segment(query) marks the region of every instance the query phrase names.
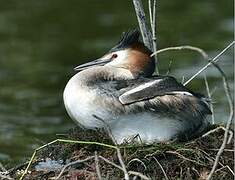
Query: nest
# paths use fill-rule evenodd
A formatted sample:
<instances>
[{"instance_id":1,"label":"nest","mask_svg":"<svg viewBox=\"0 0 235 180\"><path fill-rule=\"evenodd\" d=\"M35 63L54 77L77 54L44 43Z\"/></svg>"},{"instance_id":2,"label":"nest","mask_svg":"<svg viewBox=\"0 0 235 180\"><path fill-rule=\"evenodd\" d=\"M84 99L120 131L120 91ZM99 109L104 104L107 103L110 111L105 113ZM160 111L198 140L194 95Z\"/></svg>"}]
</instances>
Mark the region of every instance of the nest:
<instances>
[{"instance_id":1,"label":"nest","mask_svg":"<svg viewBox=\"0 0 235 180\"><path fill-rule=\"evenodd\" d=\"M121 146L119 149L123 163L130 178L145 179L206 179L214 163L217 152L220 147L223 140L224 130L221 128L213 129L217 127L213 127L209 134L197 138L188 142L176 142L147 145L131 145ZM108 179L123 179L125 175L116 149L92 144L82 144L64 143L60 142L58 143L49 145L39 151L31 167L29 172L25 175L24 179L80 179L99 179L100 177ZM233 173L234 161L233 138L224 150L216 170L213 176L213 179L227 179L225 180L233 179L234 175ZM85 131L78 127L73 129L66 135L66 139L77 140L94 141L109 144L113 144L106 132L89 130ZM41 162L49 160L58 161L62 162L61 168L55 169L47 168L49 169L38 170L37 165ZM22 171L26 166L26 164L14 168L9 172L12 177L16 178L20 176Z\"/></svg>"}]
</instances>

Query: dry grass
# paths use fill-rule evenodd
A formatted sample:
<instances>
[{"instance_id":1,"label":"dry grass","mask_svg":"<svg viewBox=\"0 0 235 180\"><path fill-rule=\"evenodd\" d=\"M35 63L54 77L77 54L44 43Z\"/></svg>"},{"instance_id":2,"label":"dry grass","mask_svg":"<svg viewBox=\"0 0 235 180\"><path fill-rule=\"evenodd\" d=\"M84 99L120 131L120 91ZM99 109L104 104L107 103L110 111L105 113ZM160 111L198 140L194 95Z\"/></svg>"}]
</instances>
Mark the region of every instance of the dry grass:
<instances>
[{"instance_id":1,"label":"dry grass","mask_svg":"<svg viewBox=\"0 0 235 180\"><path fill-rule=\"evenodd\" d=\"M209 134L186 143L182 142L178 142L147 145L133 145L120 147L122 157L128 172L128 175L131 179L136 176L146 179L154 178L161 179L207 179L214 162L217 152L220 147L223 140L224 130L220 129ZM121 166L115 149L107 148L95 145L67 144L60 143L58 144L48 146L40 151L30 170L31 174L26 174L25 179L52 179L56 177L60 179L70 178L71 179L100 179L100 177L110 179L120 179L124 177L123 171ZM228 143L220 159L217 169L214 174L213 179L233 179L234 175L233 169L234 163L233 139L229 145ZM101 131L84 131L77 127L77 128L70 130L66 138L73 139L96 141L111 144L113 144L108 135ZM62 174L60 169L53 171L35 171L35 165L40 161L45 161L46 158L50 158L54 160L63 160L65 169L64 169ZM25 168L23 165L22 167L13 169L9 174L16 179L18 171ZM211 128L214 129L215 125Z\"/></svg>"}]
</instances>

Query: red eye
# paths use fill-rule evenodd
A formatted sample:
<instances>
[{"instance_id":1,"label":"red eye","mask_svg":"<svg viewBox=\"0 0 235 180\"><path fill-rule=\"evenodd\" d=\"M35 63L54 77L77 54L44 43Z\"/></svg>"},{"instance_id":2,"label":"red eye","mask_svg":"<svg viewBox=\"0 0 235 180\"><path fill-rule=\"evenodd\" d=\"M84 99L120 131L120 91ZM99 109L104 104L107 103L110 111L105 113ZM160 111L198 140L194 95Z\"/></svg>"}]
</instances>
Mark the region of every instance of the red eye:
<instances>
[{"instance_id":1,"label":"red eye","mask_svg":"<svg viewBox=\"0 0 235 180\"><path fill-rule=\"evenodd\" d=\"M112 57L112 59L117 58L119 56L117 54L113 54Z\"/></svg>"}]
</instances>

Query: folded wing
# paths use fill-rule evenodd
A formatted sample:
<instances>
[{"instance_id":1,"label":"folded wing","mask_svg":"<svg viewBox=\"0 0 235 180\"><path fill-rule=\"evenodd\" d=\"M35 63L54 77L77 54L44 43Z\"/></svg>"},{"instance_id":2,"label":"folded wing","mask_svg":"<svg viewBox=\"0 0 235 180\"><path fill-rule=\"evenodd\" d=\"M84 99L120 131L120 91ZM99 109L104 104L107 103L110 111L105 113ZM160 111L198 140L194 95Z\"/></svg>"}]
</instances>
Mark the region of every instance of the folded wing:
<instances>
[{"instance_id":1,"label":"folded wing","mask_svg":"<svg viewBox=\"0 0 235 180\"><path fill-rule=\"evenodd\" d=\"M184 94L192 96L195 95L194 93L189 90L184 86L176 81L175 78L168 76L164 76L166 77L156 77L153 79L147 79L137 86L135 86L131 89L125 92L119 96L119 101L124 105L145 100L146 100L159 96L174 94Z\"/></svg>"}]
</instances>

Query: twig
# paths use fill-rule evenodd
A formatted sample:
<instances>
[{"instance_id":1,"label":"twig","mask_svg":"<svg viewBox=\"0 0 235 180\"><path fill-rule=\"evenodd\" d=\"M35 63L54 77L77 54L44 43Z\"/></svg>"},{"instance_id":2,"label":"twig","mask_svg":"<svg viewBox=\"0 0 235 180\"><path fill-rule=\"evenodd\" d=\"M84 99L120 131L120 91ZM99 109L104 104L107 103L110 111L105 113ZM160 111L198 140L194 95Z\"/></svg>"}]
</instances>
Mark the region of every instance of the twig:
<instances>
[{"instance_id":1,"label":"twig","mask_svg":"<svg viewBox=\"0 0 235 180\"><path fill-rule=\"evenodd\" d=\"M204 137L205 137L211 134L212 133L213 133L219 130L219 129L223 129L222 130L226 131L226 128L222 127L224 126L220 126L216 128L211 130L201 136ZM230 135L228 139L227 144L230 144L231 141L233 136L233 132L230 130L228 130L228 132Z\"/></svg>"},{"instance_id":2,"label":"twig","mask_svg":"<svg viewBox=\"0 0 235 180\"><path fill-rule=\"evenodd\" d=\"M157 49L153 51L153 54L152 52L151 57L155 56L155 58L157 58L157 54L168 51L173 50L186 50L184 49L189 50L195 51L199 53L206 59L208 58L208 56L205 51L197 47L186 45L184 46L169 47L167 48L161 49L157 51Z\"/></svg>"},{"instance_id":3,"label":"twig","mask_svg":"<svg viewBox=\"0 0 235 180\"><path fill-rule=\"evenodd\" d=\"M156 0L153 0L153 15L152 19L153 19L151 27L152 27L152 33L153 45L153 47L155 43L155 49L153 49L155 53L156 49L157 51L156 37Z\"/></svg>"},{"instance_id":4,"label":"twig","mask_svg":"<svg viewBox=\"0 0 235 180\"><path fill-rule=\"evenodd\" d=\"M150 0L148 1L149 9L149 16L150 24L152 32L152 40L153 48L153 52L157 51L157 46L156 31L156 0L153 1L153 11L152 8L152 1ZM156 68L155 67L156 74L159 74L158 66L158 62L157 55L155 55L154 60L155 58Z\"/></svg>"},{"instance_id":5,"label":"twig","mask_svg":"<svg viewBox=\"0 0 235 180\"><path fill-rule=\"evenodd\" d=\"M233 175L234 177L235 174L233 170L227 165L226 164L225 168L226 166Z\"/></svg>"},{"instance_id":6,"label":"twig","mask_svg":"<svg viewBox=\"0 0 235 180\"><path fill-rule=\"evenodd\" d=\"M153 10L152 21L151 25L152 33L152 40L153 48L153 52L156 52L157 50L157 46L156 31L156 0L153 0ZM159 74L159 72L158 68L159 64L157 56L157 54L153 57L155 58L156 68L156 73Z\"/></svg>"},{"instance_id":7,"label":"twig","mask_svg":"<svg viewBox=\"0 0 235 180\"><path fill-rule=\"evenodd\" d=\"M200 150L198 151L206 155L204 156L210 161L213 163L215 159L215 158L210 156L208 153L203 150L199 148L198 150ZM224 166L220 161L219 163L223 168Z\"/></svg>"},{"instance_id":8,"label":"twig","mask_svg":"<svg viewBox=\"0 0 235 180\"><path fill-rule=\"evenodd\" d=\"M166 180L170 180L169 179L164 169L160 163L157 159L158 158L154 157L153 158L157 163L162 171Z\"/></svg>"},{"instance_id":9,"label":"twig","mask_svg":"<svg viewBox=\"0 0 235 180\"><path fill-rule=\"evenodd\" d=\"M227 165L225 166L224 166L216 170L215 173L222 170L223 169L227 168L232 174L234 177L235 174L231 168Z\"/></svg>"},{"instance_id":10,"label":"twig","mask_svg":"<svg viewBox=\"0 0 235 180\"><path fill-rule=\"evenodd\" d=\"M136 161L137 162L141 163L143 165L144 169L148 169L147 168L144 162L137 158L136 158L132 159L132 160L128 162L127 166L129 166L131 163Z\"/></svg>"},{"instance_id":11,"label":"twig","mask_svg":"<svg viewBox=\"0 0 235 180\"><path fill-rule=\"evenodd\" d=\"M232 46L234 45L235 41L232 42L225 48L216 56L211 60L207 63L209 64L207 64L196 73L184 83L184 87L186 85L193 80L196 76L202 72L214 62L215 62L219 61L219 57Z\"/></svg>"},{"instance_id":12,"label":"twig","mask_svg":"<svg viewBox=\"0 0 235 180\"><path fill-rule=\"evenodd\" d=\"M54 178L57 180L61 177L65 170L67 168L73 165L78 163L82 163L90 160L94 158L94 156L93 156L86 158L87 159L73 161L73 162L66 164L62 169L58 176Z\"/></svg>"},{"instance_id":13,"label":"twig","mask_svg":"<svg viewBox=\"0 0 235 180\"><path fill-rule=\"evenodd\" d=\"M143 179L145 180L149 180L151 179L139 172L132 171L128 171L128 172L130 175L134 175L138 176Z\"/></svg>"},{"instance_id":14,"label":"twig","mask_svg":"<svg viewBox=\"0 0 235 180\"><path fill-rule=\"evenodd\" d=\"M125 180L129 180L129 177L126 167L122 158L122 156L119 148L117 148L117 155L122 168L123 168L124 176L125 176Z\"/></svg>"},{"instance_id":15,"label":"twig","mask_svg":"<svg viewBox=\"0 0 235 180\"><path fill-rule=\"evenodd\" d=\"M152 9L152 1L150 0L148 0L149 16L150 22L151 25L153 22Z\"/></svg>"},{"instance_id":16,"label":"twig","mask_svg":"<svg viewBox=\"0 0 235 180\"><path fill-rule=\"evenodd\" d=\"M197 47L186 45L182 46L170 47L162 49L161 49L152 53L151 56L151 57L157 54L171 50L186 50L184 49L188 50L191 50L196 51L202 55L206 60L208 57L207 53L203 50Z\"/></svg>"},{"instance_id":17,"label":"twig","mask_svg":"<svg viewBox=\"0 0 235 180\"><path fill-rule=\"evenodd\" d=\"M234 152L235 150L233 149L224 149L224 152ZM210 151L218 151L220 149L207 149Z\"/></svg>"},{"instance_id":18,"label":"twig","mask_svg":"<svg viewBox=\"0 0 235 180\"><path fill-rule=\"evenodd\" d=\"M143 7L142 2L141 0L133 0L133 2L136 14L140 29L143 39L144 44L151 50L153 51L153 48L151 40L151 35L149 31L147 26L146 21L145 15Z\"/></svg>"},{"instance_id":19,"label":"twig","mask_svg":"<svg viewBox=\"0 0 235 180\"><path fill-rule=\"evenodd\" d=\"M194 173L195 171L198 176L199 178L200 176L200 175L198 171L198 170L193 167L192 166L192 171L193 169Z\"/></svg>"},{"instance_id":20,"label":"twig","mask_svg":"<svg viewBox=\"0 0 235 180\"><path fill-rule=\"evenodd\" d=\"M98 157L107 163L110 164L119 169L123 171L123 168L120 166L114 163L107 159L102 156L100 156Z\"/></svg>"},{"instance_id":21,"label":"twig","mask_svg":"<svg viewBox=\"0 0 235 180\"><path fill-rule=\"evenodd\" d=\"M102 180L102 178L99 166L99 160L97 155L97 151L95 151L95 157L94 155L95 159L95 165L98 179L101 180Z\"/></svg>"},{"instance_id":22,"label":"twig","mask_svg":"<svg viewBox=\"0 0 235 180\"><path fill-rule=\"evenodd\" d=\"M180 168L180 178L178 179L183 179L183 170L181 166Z\"/></svg>"},{"instance_id":23,"label":"twig","mask_svg":"<svg viewBox=\"0 0 235 180\"><path fill-rule=\"evenodd\" d=\"M211 94L210 91L209 86L206 75L205 73L204 78L205 83L208 96L208 97L210 100L211 102L212 100ZM211 122L213 125L215 122L214 111L213 104L211 103L209 103L211 112L212 112L212 113L211 119L212 117Z\"/></svg>"},{"instance_id":24,"label":"twig","mask_svg":"<svg viewBox=\"0 0 235 180\"><path fill-rule=\"evenodd\" d=\"M197 164L202 166L206 166L206 165L196 161L188 158L175 151L166 151L166 153L174 154L183 159L187 161L189 161Z\"/></svg>"},{"instance_id":25,"label":"twig","mask_svg":"<svg viewBox=\"0 0 235 180\"><path fill-rule=\"evenodd\" d=\"M208 59L208 56L206 52L200 48L192 46L186 45L182 46L170 47L162 49L161 49L157 51L155 51L151 54L151 58L153 56L155 56L160 53L173 50L190 50L198 52L200 54L202 54L200 55L204 57L202 58ZM184 76L183 75L182 83L183 85L184 80Z\"/></svg>"},{"instance_id":26,"label":"twig","mask_svg":"<svg viewBox=\"0 0 235 180\"><path fill-rule=\"evenodd\" d=\"M230 114L226 124L226 129L224 133L224 137L223 142L218 152L217 153L214 164L213 163L212 171L211 169L209 176L208 174L207 180L210 180L212 177L215 171L219 161L219 159L225 148L228 141L228 139L229 129L233 119L234 115L234 106L230 92L230 90L225 73L223 71L218 65L212 62L213 64L218 70L221 73L223 81L224 89L227 97L230 110ZM233 42L234 44L234 41Z\"/></svg>"}]
</instances>

